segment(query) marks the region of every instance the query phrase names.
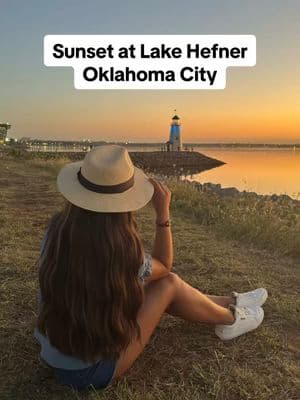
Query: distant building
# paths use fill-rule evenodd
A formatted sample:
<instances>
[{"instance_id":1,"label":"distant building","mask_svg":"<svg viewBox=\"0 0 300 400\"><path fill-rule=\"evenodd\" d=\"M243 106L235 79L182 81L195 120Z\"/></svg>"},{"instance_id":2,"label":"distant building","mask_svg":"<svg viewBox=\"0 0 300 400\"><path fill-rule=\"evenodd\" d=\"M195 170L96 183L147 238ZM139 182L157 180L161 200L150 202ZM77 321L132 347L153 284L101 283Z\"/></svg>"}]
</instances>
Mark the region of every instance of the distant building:
<instances>
[{"instance_id":1,"label":"distant building","mask_svg":"<svg viewBox=\"0 0 300 400\"><path fill-rule=\"evenodd\" d=\"M11 127L12 126L8 123L0 123L0 144L4 144L6 140L8 131Z\"/></svg>"},{"instance_id":2,"label":"distant building","mask_svg":"<svg viewBox=\"0 0 300 400\"><path fill-rule=\"evenodd\" d=\"M181 151L182 149L181 133L180 128L181 130L180 117L176 114L172 117L172 121L170 127L170 135L169 140L170 141L166 142L166 147L167 151Z\"/></svg>"}]
</instances>

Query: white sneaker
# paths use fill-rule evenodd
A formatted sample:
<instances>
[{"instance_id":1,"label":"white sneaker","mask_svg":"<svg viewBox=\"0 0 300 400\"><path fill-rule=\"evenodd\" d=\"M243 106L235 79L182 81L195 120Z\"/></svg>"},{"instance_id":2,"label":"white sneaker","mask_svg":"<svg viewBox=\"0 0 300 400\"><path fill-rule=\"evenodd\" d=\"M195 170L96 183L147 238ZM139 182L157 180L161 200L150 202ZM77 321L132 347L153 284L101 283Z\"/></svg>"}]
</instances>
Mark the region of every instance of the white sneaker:
<instances>
[{"instance_id":1,"label":"white sneaker","mask_svg":"<svg viewBox=\"0 0 300 400\"><path fill-rule=\"evenodd\" d=\"M235 322L230 325L216 325L215 330L216 335L222 340L229 340L251 331L255 329L262 323L264 316L264 310L260 307L242 307L232 306L234 310Z\"/></svg>"},{"instance_id":2,"label":"white sneaker","mask_svg":"<svg viewBox=\"0 0 300 400\"><path fill-rule=\"evenodd\" d=\"M262 306L265 302L267 300L268 294L267 290L264 288L259 288L252 291L241 293L233 292L232 294L234 298L235 296L236 302L236 306L240 307L249 306L247 307L256 306Z\"/></svg>"}]
</instances>

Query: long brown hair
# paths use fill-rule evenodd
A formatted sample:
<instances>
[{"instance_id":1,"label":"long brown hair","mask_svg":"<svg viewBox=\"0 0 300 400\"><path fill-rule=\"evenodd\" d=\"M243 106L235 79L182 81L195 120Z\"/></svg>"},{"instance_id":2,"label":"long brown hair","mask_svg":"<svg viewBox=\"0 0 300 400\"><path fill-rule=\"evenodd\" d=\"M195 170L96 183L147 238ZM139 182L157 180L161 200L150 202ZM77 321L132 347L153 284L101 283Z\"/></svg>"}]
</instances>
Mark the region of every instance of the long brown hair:
<instances>
[{"instance_id":1,"label":"long brown hair","mask_svg":"<svg viewBox=\"0 0 300 400\"><path fill-rule=\"evenodd\" d=\"M137 320L137 314L143 299L143 291L137 274L143 260L143 248L132 213L101 213L85 210L67 202L65 209L53 217L49 225L46 242L38 263L39 269L39 280L42 300L37 325L40 332L48 336L50 343L63 353L88 361L95 361L99 358L117 358L120 353L135 338L140 339L140 330Z\"/></svg>"}]
</instances>

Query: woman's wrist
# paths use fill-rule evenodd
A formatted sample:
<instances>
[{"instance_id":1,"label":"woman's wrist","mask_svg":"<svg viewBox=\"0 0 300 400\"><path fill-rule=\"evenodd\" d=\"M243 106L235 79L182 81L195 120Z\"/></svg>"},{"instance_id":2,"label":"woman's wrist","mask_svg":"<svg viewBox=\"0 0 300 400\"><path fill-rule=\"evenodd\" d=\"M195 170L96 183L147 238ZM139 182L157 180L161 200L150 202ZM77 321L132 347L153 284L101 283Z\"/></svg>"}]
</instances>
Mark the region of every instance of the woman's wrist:
<instances>
[{"instance_id":1,"label":"woman's wrist","mask_svg":"<svg viewBox=\"0 0 300 400\"><path fill-rule=\"evenodd\" d=\"M169 220L166 220L163 222L156 221L156 226L162 228L167 228L171 226L171 220L167 219Z\"/></svg>"},{"instance_id":2,"label":"woman's wrist","mask_svg":"<svg viewBox=\"0 0 300 400\"><path fill-rule=\"evenodd\" d=\"M165 224L165 223L170 221L170 213L168 212L166 213L160 214L156 216L156 224L159 225Z\"/></svg>"}]
</instances>

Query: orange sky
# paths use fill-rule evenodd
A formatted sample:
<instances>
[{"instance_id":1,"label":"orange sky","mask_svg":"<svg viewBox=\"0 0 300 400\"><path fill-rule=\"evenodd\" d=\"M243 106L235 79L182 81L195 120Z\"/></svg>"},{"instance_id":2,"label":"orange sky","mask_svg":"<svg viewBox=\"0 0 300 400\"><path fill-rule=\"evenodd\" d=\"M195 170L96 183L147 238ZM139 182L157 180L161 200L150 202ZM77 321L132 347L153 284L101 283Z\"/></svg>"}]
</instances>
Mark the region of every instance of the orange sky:
<instances>
[{"instance_id":1,"label":"orange sky","mask_svg":"<svg viewBox=\"0 0 300 400\"><path fill-rule=\"evenodd\" d=\"M24 7L14 2L5 2L0 15L0 51L1 57L0 80L0 122L9 122L13 125L9 135L19 138L26 136L35 138L111 140L130 141L167 141L170 121L175 107L182 120L182 136L184 142L241 142L300 143L300 79L299 75L300 55L298 47L300 28L298 17L300 12L300 3L295 1L287 3L277 0L262 2L220 2L215 0L205 3L194 0L189 1L190 7L182 7L182 1L173 0L170 8L167 3L156 0L147 3L135 0L127 4L120 2L118 8L101 0L89 0L89 8L77 1L76 7L63 7L64 2L56 0L43 4L35 0L29 0ZM43 35L48 34L110 34L156 34L255 34L257 39L257 63L255 67L231 68L227 69L227 86L225 90L199 91L85 91L75 90L73 84L73 70L69 68L48 68L43 65Z\"/></svg>"},{"instance_id":2,"label":"orange sky","mask_svg":"<svg viewBox=\"0 0 300 400\"><path fill-rule=\"evenodd\" d=\"M263 93L257 98L257 91L255 87L237 91L236 88L239 84L237 77L238 70L231 70L227 89L223 91L203 92L172 92L150 91L117 93L113 92L78 92L72 89L67 103L57 102L55 98L47 98L47 104L41 103L35 106L35 114L45 116L41 123L40 137L52 137L68 139L77 138L89 138L97 140L103 139L108 140L159 141L166 140L169 129L169 123L175 106L181 119L183 140L188 142L195 141L214 142L218 141L265 142L300 142L300 126L299 109L300 99L293 93L283 89L279 92L271 91ZM21 118L23 129L29 132L36 130L36 121L32 114L24 113ZM244 69L243 74L246 79L248 72Z\"/></svg>"}]
</instances>

